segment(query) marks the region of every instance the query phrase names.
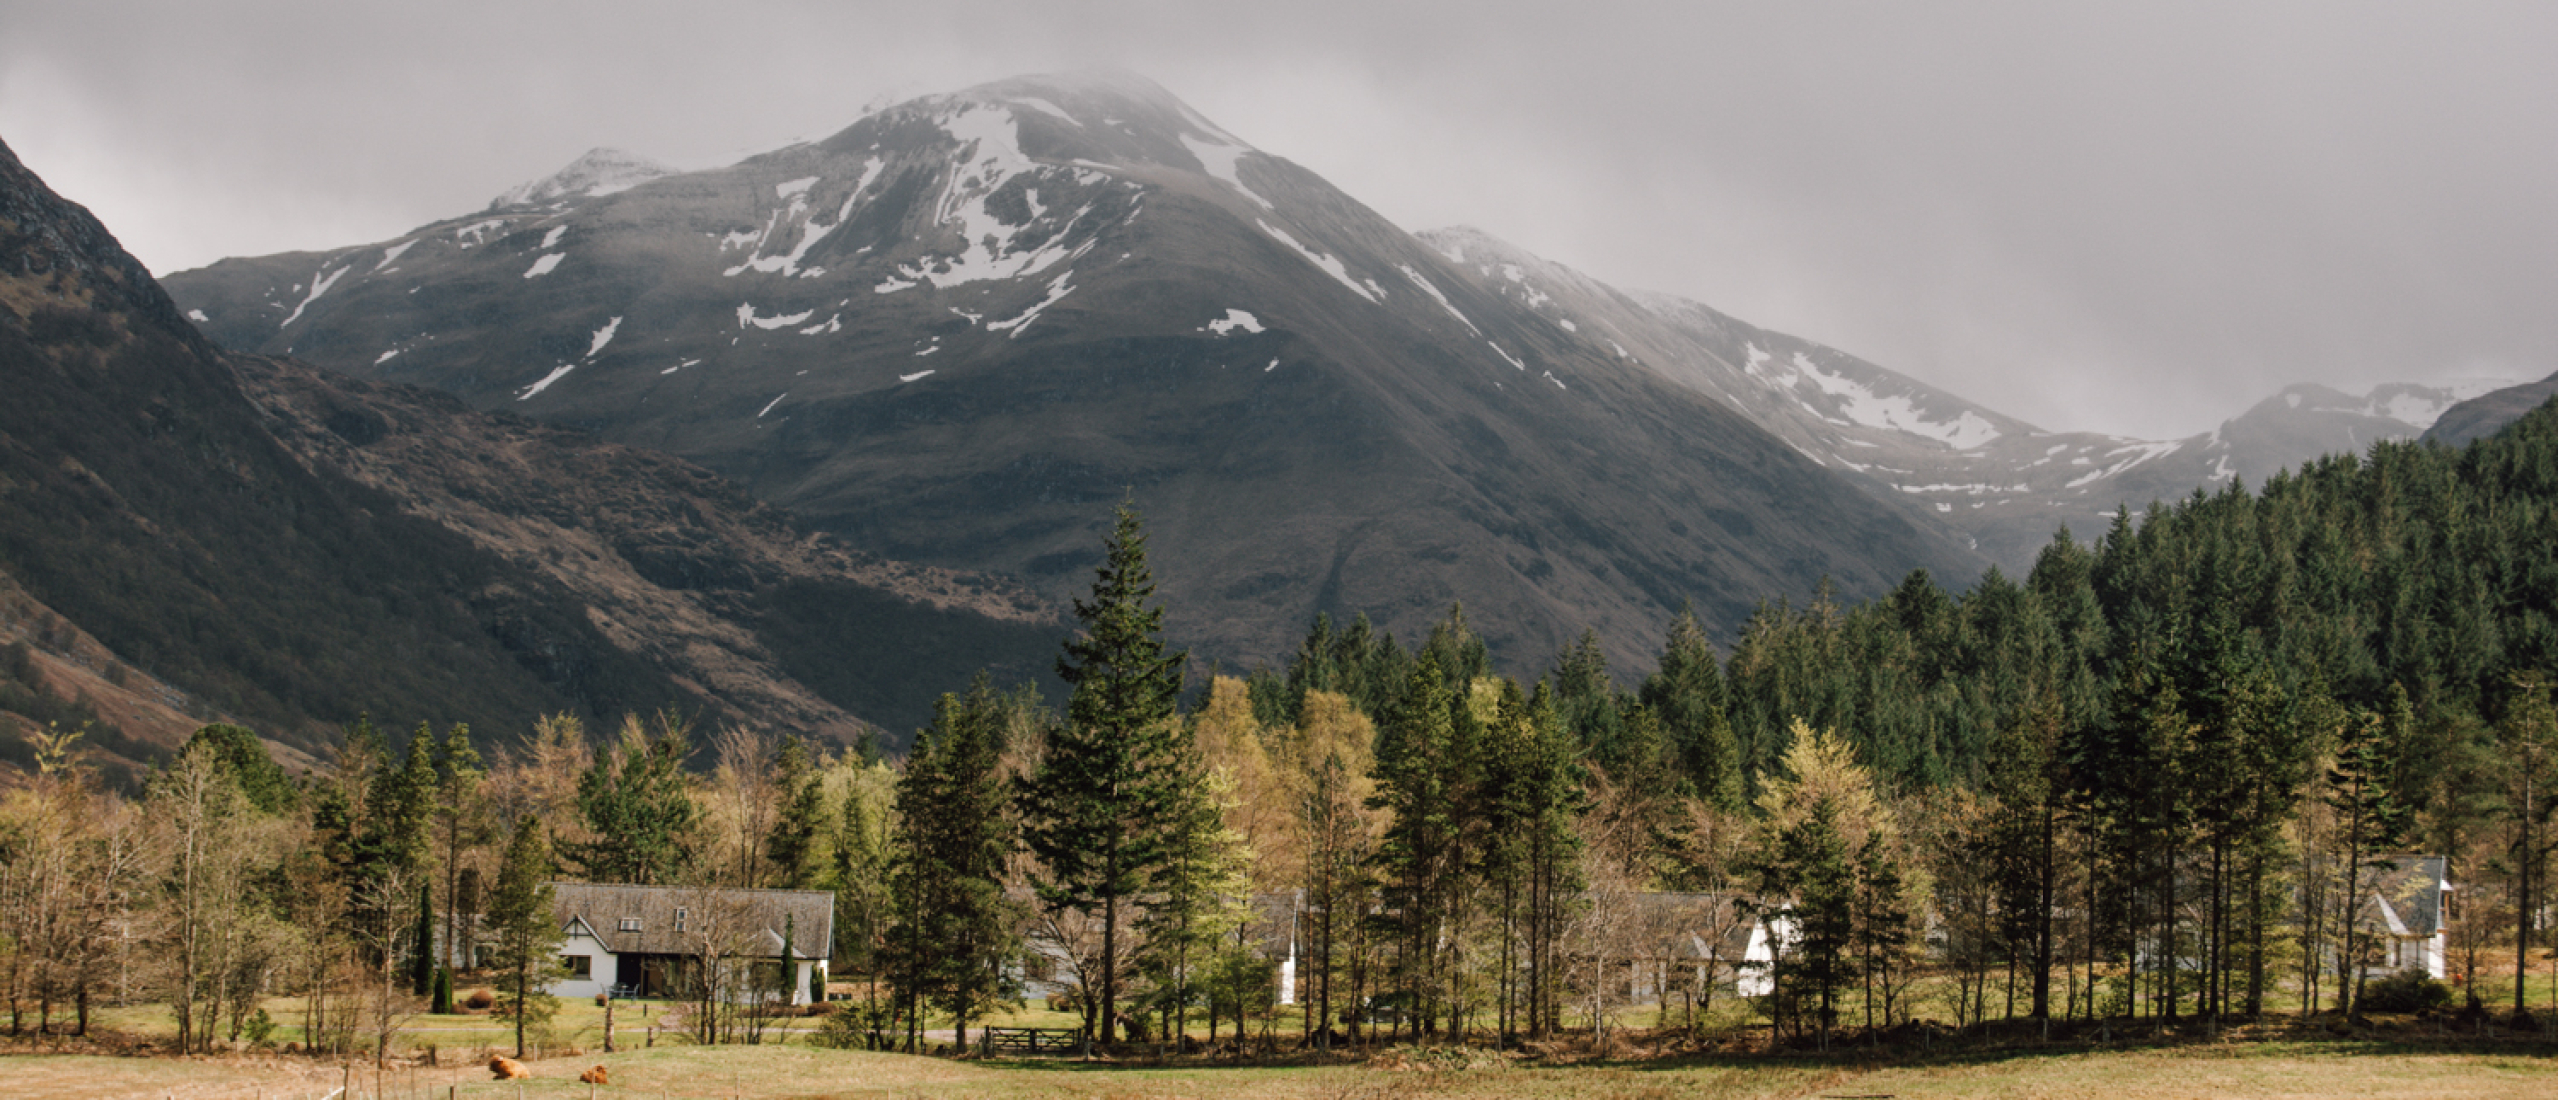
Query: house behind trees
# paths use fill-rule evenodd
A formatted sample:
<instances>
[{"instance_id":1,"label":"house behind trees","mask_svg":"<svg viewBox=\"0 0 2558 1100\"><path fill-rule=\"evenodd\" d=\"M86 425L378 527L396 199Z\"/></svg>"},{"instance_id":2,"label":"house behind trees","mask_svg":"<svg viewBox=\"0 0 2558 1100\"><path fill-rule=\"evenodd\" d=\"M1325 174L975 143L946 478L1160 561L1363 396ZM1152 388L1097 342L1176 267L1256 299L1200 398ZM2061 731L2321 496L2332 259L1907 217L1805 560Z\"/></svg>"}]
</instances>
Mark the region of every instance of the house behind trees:
<instances>
[{"instance_id":1,"label":"house behind trees","mask_svg":"<svg viewBox=\"0 0 2558 1100\"><path fill-rule=\"evenodd\" d=\"M567 937L560 951L568 973L549 989L557 997L589 997L603 992L622 997L690 999L699 995L704 966L717 966L732 999L743 999L759 990L787 1003L804 1003L811 988L823 989L833 932L833 893L822 891L553 883L555 907Z\"/></svg>"}]
</instances>

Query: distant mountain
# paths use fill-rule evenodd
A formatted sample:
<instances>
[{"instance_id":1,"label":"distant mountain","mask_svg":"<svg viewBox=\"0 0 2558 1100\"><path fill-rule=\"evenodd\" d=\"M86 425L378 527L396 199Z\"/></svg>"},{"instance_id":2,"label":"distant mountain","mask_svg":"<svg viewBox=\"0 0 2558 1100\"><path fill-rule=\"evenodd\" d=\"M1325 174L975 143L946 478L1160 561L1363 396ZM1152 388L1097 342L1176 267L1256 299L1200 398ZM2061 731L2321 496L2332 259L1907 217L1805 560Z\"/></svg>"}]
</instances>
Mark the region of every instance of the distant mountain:
<instances>
[{"instance_id":1,"label":"distant mountain","mask_svg":"<svg viewBox=\"0 0 2558 1100\"><path fill-rule=\"evenodd\" d=\"M698 468L398 385L370 385L212 346L88 212L56 196L0 145L0 405L0 584L14 635L44 650L21 681L88 700L123 731L107 744L129 764L191 720L223 715L250 722L281 742L316 752L328 727L369 709L382 722L465 721L494 736L521 729L539 712L570 710L607 723L625 711L675 705L710 721L747 721L849 739L867 719L901 733L928 713L930 695L989 662L1016 678L1038 678L1063 631L1054 610L1025 593L940 570L890 563L812 536Z\"/></svg>"},{"instance_id":2,"label":"distant mountain","mask_svg":"<svg viewBox=\"0 0 2558 1100\"><path fill-rule=\"evenodd\" d=\"M497 197L489 204L489 210L611 195L646 182L676 174L677 170L621 150L601 147L590 150L562 170L542 179L526 182Z\"/></svg>"},{"instance_id":3,"label":"distant mountain","mask_svg":"<svg viewBox=\"0 0 2558 1100\"><path fill-rule=\"evenodd\" d=\"M2538 381L2506 387L2471 397L2445 410L2423 435L2426 440L2456 447L2493 435L2522 416L2558 395L2558 373Z\"/></svg>"},{"instance_id":4,"label":"distant mountain","mask_svg":"<svg viewBox=\"0 0 2558 1100\"><path fill-rule=\"evenodd\" d=\"M425 226L392 242L223 262L167 280L207 334L233 348L296 355L341 372L445 388L479 409L510 409L700 462L856 547L938 566L1019 576L1052 601L1086 587L1112 505L1132 496L1146 513L1175 636L1230 664L1283 657L1317 611L1368 612L1409 637L1458 600L1512 668L1537 667L1586 626L1621 660L1648 659L1683 601L1730 629L1763 597L1807 594L1826 576L1848 595L1879 592L1917 565L1963 582L1986 563L1918 502L1880 493L1656 363L1651 347L1613 349L1285 160L1249 147L1152 84L1122 75L1018 79L889 107L827 139L602 195L568 192Z\"/></svg>"},{"instance_id":5,"label":"distant mountain","mask_svg":"<svg viewBox=\"0 0 2558 1100\"><path fill-rule=\"evenodd\" d=\"M2092 535L2119 506L2135 510L2241 477L2251 484L2325 454L2362 451L2378 440L2415 438L2456 402L2503 383L2485 379L2437 387L2390 383L2358 397L2315 385L2293 385L2204 435L2158 442L2086 432L2053 433L1826 346L1748 324L1700 304L1664 295L1619 290L1468 227L1422 234L1481 291L1547 319L1593 350L1641 363L1731 408L1828 469L1843 473L1877 496L1927 508L1989 558L2011 570L2023 570L2062 524Z\"/></svg>"}]
</instances>

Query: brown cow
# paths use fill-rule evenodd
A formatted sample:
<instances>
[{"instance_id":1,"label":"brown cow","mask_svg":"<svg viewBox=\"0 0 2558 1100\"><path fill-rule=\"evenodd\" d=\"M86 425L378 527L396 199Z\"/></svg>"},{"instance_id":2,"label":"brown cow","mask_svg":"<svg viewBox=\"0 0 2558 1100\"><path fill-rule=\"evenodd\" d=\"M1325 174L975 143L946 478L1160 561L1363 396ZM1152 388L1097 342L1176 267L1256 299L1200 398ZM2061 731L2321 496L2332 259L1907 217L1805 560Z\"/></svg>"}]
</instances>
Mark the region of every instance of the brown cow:
<instances>
[{"instance_id":1,"label":"brown cow","mask_svg":"<svg viewBox=\"0 0 2558 1100\"><path fill-rule=\"evenodd\" d=\"M584 1083L601 1086L609 1084L607 1069L604 1065L599 1064L581 1074L579 1080Z\"/></svg>"},{"instance_id":2,"label":"brown cow","mask_svg":"<svg viewBox=\"0 0 2558 1100\"><path fill-rule=\"evenodd\" d=\"M493 1056L487 1065L496 1080L521 1080L530 1079L531 1075L527 1067L513 1059L502 1056Z\"/></svg>"}]
</instances>

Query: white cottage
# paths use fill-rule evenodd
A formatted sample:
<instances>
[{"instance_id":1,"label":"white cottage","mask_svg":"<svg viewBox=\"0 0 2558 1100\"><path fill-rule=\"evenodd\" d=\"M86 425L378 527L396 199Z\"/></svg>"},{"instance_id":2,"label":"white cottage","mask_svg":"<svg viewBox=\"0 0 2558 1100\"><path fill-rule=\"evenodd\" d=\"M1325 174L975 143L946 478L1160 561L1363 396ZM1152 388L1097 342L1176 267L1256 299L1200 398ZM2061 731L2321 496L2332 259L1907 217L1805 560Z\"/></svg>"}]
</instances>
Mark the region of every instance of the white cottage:
<instances>
[{"instance_id":1,"label":"white cottage","mask_svg":"<svg viewBox=\"0 0 2558 1100\"><path fill-rule=\"evenodd\" d=\"M833 894L821 891L764 890L553 883L554 905L566 938L559 952L567 974L551 986L552 995L583 998L607 992L616 997L683 998L698 995L699 968L706 949L720 960L730 986L741 998L751 989L779 990L793 1004L806 1002L810 988L822 989L832 940Z\"/></svg>"},{"instance_id":2,"label":"white cottage","mask_svg":"<svg viewBox=\"0 0 2558 1100\"><path fill-rule=\"evenodd\" d=\"M2381 858L2365 868L2366 898L2356 917L2364 930L2376 936L2377 958L2364 957L2375 972L2391 973L2418 968L2436 980L2447 978L2447 931L2453 916L2454 885L2448 881L2448 859L2440 855L2402 855Z\"/></svg>"}]
</instances>

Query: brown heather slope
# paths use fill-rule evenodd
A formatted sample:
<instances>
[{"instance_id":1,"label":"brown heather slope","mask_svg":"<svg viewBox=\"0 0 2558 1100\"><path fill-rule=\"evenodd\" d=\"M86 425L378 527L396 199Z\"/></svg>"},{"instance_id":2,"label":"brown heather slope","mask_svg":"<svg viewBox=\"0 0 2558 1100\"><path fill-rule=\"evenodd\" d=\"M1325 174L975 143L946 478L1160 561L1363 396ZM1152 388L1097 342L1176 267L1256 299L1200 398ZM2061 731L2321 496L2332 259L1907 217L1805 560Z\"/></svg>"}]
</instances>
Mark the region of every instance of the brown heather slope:
<instances>
[{"instance_id":1,"label":"brown heather slope","mask_svg":"<svg viewBox=\"0 0 2558 1100\"><path fill-rule=\"evenodd\" d=\"M519 417L471 411L455 397L415 387L365 382L286 360L241 355L233 360L244 389L270 420L272 432L313 472L346 477L399 500L401 507L560 585L583 603L588 621L614 646L639 656L694 694L720 700L749 720L845 742L856 736L865 720L790 675L764 623L769 610L758 596L786 586L848 587L904 602L919 616L988 620L1037 648L1063 635L1058 614L1026 589L998 579L886 560L801 529L791 518L689 462ZM922 717L912 706L890 706L874 723ZM988 663L1024 664L1023 655L988 652ZM940 689L956 690L968 669L953 667Z\"/></svg>"}]
</instances>

